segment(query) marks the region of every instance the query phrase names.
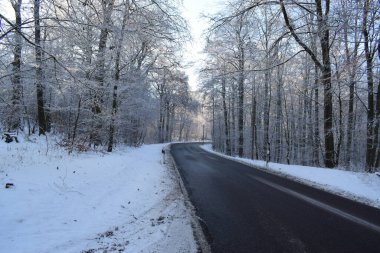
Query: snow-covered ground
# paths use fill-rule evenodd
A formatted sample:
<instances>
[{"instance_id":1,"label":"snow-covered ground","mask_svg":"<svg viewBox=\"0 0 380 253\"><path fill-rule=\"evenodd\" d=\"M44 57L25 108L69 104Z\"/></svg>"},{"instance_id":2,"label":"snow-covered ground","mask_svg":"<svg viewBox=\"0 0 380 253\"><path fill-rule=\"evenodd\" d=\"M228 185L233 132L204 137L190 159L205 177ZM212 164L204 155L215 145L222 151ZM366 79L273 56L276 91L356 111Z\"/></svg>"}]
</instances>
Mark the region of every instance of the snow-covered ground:
<instances>
[{"instance_id":1,"label":"snow-covered ground","mask_svg":"<svg viewBox=\"0 0 380 253\"><path fill-rule=\"evenodd\" d=\"M206 150L227 158L235 160L246 164L255 166L290 178L313 186L322 189L371 205L380 208L380 177L374 174L364 173L357 172L306 166L271 163L266 164L265 161L245 159L245 158L230 157L212 150L211 144L206 144L201 147Z\"/></svg>"},{"instance_id":2,"label":"snow-covered ground","mask_svg":"<svg viewBox=\"0 0 380 253\"><path fill-rule=\"evenodd\" d=\"M48 146L43 138L35 137L30 141L6 144L0 141L0 252L24 253L63 252L176 252L196 252L197 248L191 226L191 214L185 206L183 196L179 191L176 175L162 164L161 150L164 145L146 145L139 148L122 148L112 153L94 152L68 155L66 151L54 145L54 141L49 139ZM13 187L5 188L6 183L14 183Z\"/></svg>"}]
</instances>

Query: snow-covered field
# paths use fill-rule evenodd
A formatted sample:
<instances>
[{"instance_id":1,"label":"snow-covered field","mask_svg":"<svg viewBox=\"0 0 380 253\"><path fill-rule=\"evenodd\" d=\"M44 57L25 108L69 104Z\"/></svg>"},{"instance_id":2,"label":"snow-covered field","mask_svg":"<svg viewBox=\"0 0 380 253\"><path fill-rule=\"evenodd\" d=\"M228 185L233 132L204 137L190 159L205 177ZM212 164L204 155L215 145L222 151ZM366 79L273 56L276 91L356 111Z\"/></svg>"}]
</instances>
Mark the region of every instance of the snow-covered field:
<instances>
[{"instance_id":1,"label":"snow-covered field","mask_svg":"<svg viewBox=\"0 0 380 253\"><path fill-rule=\"evenodd\" d=\"M230 157L212 150L211 144L207 144L202 146L202 148L208 151L230 159L232 159L246 164L255 166L290 178L313 186L322 189L371 205L380 208L380 177L374 174L340 170L296 165L289 165L274 163L266 163L265 161L245 159L246 158Z\"/></svg>"},{"instance_id":2,"label":"snow-covered field","mask_svg":"<svg viewBox=\"0 0 380 253\"><path fill-rule=\"evenodd\" d=\"M95 152L68 155L66 151L54 145L54 141L50 139L48 147L44 138L35 137L30 141L6 144L1 140L0 145L0 252L18 253L43 252L170 252L196 252L196 245L191 226L191 214L185 206L183 197L179 190L175 174L162 164L161 150L164 145L146 145L139 148L120 148L111 154ZM14 183L13 187L5 188L6 183Z\"/></svg>"}]
</instances>

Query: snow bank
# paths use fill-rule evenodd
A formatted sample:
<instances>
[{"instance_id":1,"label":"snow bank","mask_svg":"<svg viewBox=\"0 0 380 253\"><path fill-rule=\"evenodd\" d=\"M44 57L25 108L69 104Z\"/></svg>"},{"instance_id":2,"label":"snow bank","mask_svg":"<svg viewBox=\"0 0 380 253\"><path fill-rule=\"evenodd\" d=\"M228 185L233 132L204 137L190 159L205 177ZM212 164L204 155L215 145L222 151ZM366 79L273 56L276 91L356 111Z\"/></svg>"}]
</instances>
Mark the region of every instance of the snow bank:
<instances>
[{"instance_id":1,"label":"snow bank","mask_svg":"<svg viewBox=\"0 0 380 253\"><path fill-rule=\"evenodd\" d=\"M297 180L315 187L329 191L376 207L380 208L380 177L374 174L356 172L307 166L293 165L289 165L274 163L266 163L265 161L245 159L246 158L230 157L217 152L213 151L210 143L202 146L203 149L221 156L251 165L264 169L268 169L272 172Z\"/></svg>"},{"instance_id":2,"label":"snow bank","mask_svg":"<svg viewBox=\"0 0 380 253\"><path fill-rule=\"evenodd\" d=\"M120 252L196 252L196 245L192 234L190 213L186 208L173 174L161 164L161 150L164 145L147 145L137 149L122 148L111 154L97 152L82 154L69 155L63 150L54 146L51 140L48 147L44 138L37 138L20 143L0 144L0 252L39 252ZM6 183L14 183L13 187L5 188Z\"/></svg>"}]
</instances>

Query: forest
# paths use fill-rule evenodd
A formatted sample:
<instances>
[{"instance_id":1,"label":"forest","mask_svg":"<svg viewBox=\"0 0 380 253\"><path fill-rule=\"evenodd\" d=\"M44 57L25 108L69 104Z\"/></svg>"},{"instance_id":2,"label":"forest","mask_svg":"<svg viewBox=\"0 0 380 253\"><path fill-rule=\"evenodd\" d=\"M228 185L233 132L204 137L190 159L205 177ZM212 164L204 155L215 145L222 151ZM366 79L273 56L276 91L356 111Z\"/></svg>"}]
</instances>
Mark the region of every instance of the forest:
<instances>
[{"instance_id":1,"label":"forest","mask_svg":"<svg viewBox=\"0 0 380 253\"><path fill-rule=\"evenodd\" d=\"M225 1L221 10L214 15L204 15L210 25L205 31L204 61L199 63L199 92L191 91L187 74L184 69L184 45L191 40L188 24L181 12L181 0L1 0L10 2L11 9L0 8L0 125L3 131L21 131L28 135L50 133L61 137L60 145L71 151L101 147L111 152L118 143L136 146L146 143L160 143L195 139L210 132L214 149L230 155L281 163L317 166L332 168L337 167L358 171L376 172L380 165L380 143L379 139L380 115L380 2L376 0L248 0ZM199 121L200 114L205 114L206 124Z\"/></svg>"},{"instance_id":2,"label":"forest","mask_svg":"<svg viewBox=\"0 0 380 253\"><path fill-rule=\"evenodd\" d=\"M201 71L201 90L205 97L212 127L213 148L229 155L282 163L328 167L340 167L351 170L373 172L379 168L380 156L379 130L380 118L380 35L380 1L360 0L310 0L306 1L286 0L259 0L243 1L239 0L225 4L223 10L209 18L211 25L207 32L206 57L205 63Z\"/></svg>"},{"instance_id":3,"label":"forest","mask_svg":"<svg viewBox=\"0 0 380 253\"><path fill-rule=\"evenodd\" d=\"M86 150L94 146L101 146L111 151L117 142L137 147L143 143L166 142L171 141L174 135L179 140L194 138L195 128L192 120L198 108L198 104L189 88L187 76L182 67L182 49L185 42L189 40L189 33L186 20L182 18L177 1L155 0L69 0L65 1L55 0L10 0L11 6L8 10L1 9L0 56L0 118L4 131L22 131L28 134L38 133L40 135L51 133L62 137L61 145L71 150Z\"/></svg>"}]
</instances>

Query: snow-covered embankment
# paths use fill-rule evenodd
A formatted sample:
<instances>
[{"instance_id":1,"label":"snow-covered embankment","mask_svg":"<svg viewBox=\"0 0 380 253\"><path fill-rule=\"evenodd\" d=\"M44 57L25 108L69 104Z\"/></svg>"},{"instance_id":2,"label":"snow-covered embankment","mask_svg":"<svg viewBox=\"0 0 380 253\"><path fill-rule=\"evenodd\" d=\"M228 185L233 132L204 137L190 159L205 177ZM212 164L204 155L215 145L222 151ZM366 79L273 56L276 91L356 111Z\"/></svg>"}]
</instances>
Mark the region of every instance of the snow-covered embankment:
<instances>
[{"instance_id":1,"label":"snow-covered embankment","mask_svg":"<svg viewBox=\"0 0 380 253\"><path fill-rule=\"evenodd\" d=\"M69 155L63 150L54 146L51 140L48 147L44 138L35 138L32 142L24 141L22 143L0 144L0 244L1 252L39 252L120 252L196 252L196 245L191 227L191 216L184 203L182 194L178 190L175 175L162 164L161 150L164 145L146 145L139 148L122 148L110 154L97 152ZM13 187L5 188L6 183L14 183Z\"/></svg>"}]
</instances>

